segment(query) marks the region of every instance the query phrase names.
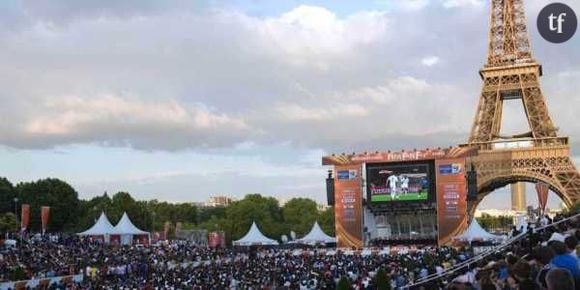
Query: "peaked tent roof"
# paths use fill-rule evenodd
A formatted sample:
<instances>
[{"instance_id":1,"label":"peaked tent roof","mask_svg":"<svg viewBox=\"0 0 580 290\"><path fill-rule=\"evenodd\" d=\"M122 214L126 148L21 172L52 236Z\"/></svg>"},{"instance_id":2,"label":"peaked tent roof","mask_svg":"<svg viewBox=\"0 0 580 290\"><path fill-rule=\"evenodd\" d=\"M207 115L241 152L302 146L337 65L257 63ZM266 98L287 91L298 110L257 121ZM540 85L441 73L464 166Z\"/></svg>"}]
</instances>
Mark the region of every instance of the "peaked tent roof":
<instances>
[{"instance_id":1,"label":"peaked tent roof","mask_svg":"<svg viewBox=\"0 0 580 290\"><path fill-rule=\"evenodd\" d=\"M313 224L313 226L310 232L302 238L298 239L296 243L308 244L325 243L334 243L336 242L336 238L330 236L323 232L319 225L317 221Z\"/></svg>"},{"instance_id":2,"label":"peaked tent roof","mask_svg":"<svg viewBox=\"0 0 580 290\"><path fill-rule=\"evenodd\" d=\"M468 228L464 233L456 237L453 239L466 241L479 240L499 240L503 239L503 237L491 234L484 230L479 224L475 218L473 218Z\"/></svg>"},{"instance_id":3,"label":"peaked tent roof","mask_svg":"<svg viewBox=\"0 0 580 290\"><path fill-rule=\"evenodd\" d=\"M126 212L125 212L113 230L113 234L120 235L142 235L149 234L149 233L141 230L134 225L129 218Z\"/></svg>"},{"instance_id":4,"label":"peaked tent roof","mask_svg":"<svg viewBox=\"0 0 580 290\"><path fill-rule=\"evenodd\" d=\"M108 219L105 213L103 211L100 216L96 222L92 227L85 231L77 234L79 235L94 236L101 235L107 235L111 234L114 230L113 226Z\"/></svg>"},{"instance_id":5,"label":"peaked tent roof","mask_svg":"<svg viewBox=\"0 0 580 290\"><path fill-rule=\"evenodd\" d=\"M278 241L265 237L258 228L255 222L253 222L250 229L247 234L240 239L233 242L233 245L238 246L263 245L278 245Z\"/></svg>"}]
</instances>

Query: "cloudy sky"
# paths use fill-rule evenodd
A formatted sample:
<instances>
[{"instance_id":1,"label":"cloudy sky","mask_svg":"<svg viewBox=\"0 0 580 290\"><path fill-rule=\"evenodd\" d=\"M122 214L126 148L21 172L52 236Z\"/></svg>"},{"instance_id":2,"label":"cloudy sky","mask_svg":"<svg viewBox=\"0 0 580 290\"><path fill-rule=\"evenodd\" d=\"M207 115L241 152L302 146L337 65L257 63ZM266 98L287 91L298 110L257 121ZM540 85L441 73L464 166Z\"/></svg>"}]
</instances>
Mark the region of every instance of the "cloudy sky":
<instances>
[{"instance_id":1,"label":"cloudy sky","mask_svg":"<svg viewBox=\"0 0 580 290\"><path fill-rule=\"evenodd\" d=\"M485 58L489 6L485 0L399 0L350 1L240 0L225 1L147 0L52 1L9 0L0 3L0 174L16 182L56 176L71 183L84 199L107 192L128 191L138 198L177 201L205 201L210 195L225 194L239 197L254 191L280 197L309 196L323 203L325 170L320 164L320 157L327 153L453 145L466 140L482 85L477 73ZM543 88L552 115L562 134L572 137L573 152L580 156L580 123L575 113L580 107L580 35L561 45L549 44L538 35L535 23L537 14L549 1L526 0L529 31L536 57L544 66ZM518 104L508 104L505 131L524 131L521 110ZM486 206L501 207L505 192L488 198ZM579 1L563 0L579 12Z\"/></svg>"}]
</instances>

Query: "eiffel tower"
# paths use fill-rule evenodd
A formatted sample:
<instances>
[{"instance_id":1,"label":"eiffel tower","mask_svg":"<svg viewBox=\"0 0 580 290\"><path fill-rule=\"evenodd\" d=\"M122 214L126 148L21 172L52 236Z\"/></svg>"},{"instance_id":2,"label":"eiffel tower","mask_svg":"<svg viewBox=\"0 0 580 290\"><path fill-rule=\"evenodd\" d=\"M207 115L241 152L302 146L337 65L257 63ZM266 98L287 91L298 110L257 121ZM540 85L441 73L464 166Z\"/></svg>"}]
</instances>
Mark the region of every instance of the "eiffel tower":
<instances>
[{"instance_id":1,"label":"eiffel tower","mask_svg":"<svg viewBox=\"0 0 580 290\"><path fill-rule=\"evenodd\" d=\"M542 74L542 67L533 57L526 25L523 0L491 0L491 10L488 53L486 63L480 71L480 75L483 80L483 86L468 143L460 146L473 149L475 154L466 161L477 173L478 194L476 200L469 202L468 209L471 216L482 199L493 190L518 181L541 182L548 184L550 189L560 197L566 205L570 206L580 201L580 175L571 159L568 137L558 135L558 129L554 124L549 114L539 81ZM521 100L527 119L530 131L510 136L500 136L503 102L507 100Z\"/></svg>"}]
</instances>

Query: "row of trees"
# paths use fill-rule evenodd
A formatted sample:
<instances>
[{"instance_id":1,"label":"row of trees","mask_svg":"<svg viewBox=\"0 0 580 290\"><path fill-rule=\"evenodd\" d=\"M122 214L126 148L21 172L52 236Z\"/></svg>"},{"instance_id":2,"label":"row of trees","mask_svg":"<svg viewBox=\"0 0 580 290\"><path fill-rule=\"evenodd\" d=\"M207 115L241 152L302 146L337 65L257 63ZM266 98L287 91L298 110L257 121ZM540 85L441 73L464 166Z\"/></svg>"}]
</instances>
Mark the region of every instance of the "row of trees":
<instances>
[{"instance_id":1,"label":"row of trees","mask_svg":"<svg viewBox=\"0 0 580 290\"><path fill-rule=\"evenodd\" d=\"M220 230L225 231L227 240L236 239L246 233L253 221L257 223L264 234L273 238L278 238L284 235L288 236L291 231L295 232L297 236L303 236L310 230L314 222L318 221L321 227L327 234L334 235L334 210L331 208L321 212L317 208L317 204L312 200L305 198L293 198L282 207L280 207L277 200L271 197L265 197L258 194L250 194L243 199L233 203L225 209L225 214L221 216L213 215L206 221L201 224L202 228L210 230Z\"/></svg>"},{"instance_id":2,"label":"row of trees","mask_svg":"<svg viewBox=\"0 0 580 290\"><path fill-rule=\"evenodd\" d=\"M104 210L113 224L119 220L123 212L127 212L136 226L149 231L162 231L166 222L174 225L178 222L182 223L184 229L200 229L225 231L228 240L239 238L248 230L252 222L256 221L265 235L276 238L293 231L299 236L304 235L316 220L328 234L334 235L334 210L319 211L315 201L305 198L294 198L281 207L275 198L263 196L259 194L249 194L244 199L234 202L226 207L198 207L188 203L171 203L154 200L147 201L135 200L128 192L119 192L111 196L106 193L88 200L78 199L78 193L70 185L58 179L45 179L32 182L25 182L14 185L5 178L0 178L0 231L16 231L18 227L20 204L30 204L30 231L40 231L40 206L51 206L50 219L48 232L64 232L75 233L89 228Z\"/></svg>"},{"instance_id":3,"label":"row of trees","mask_svg":"<svg viewBox=\"0 0 580 290\"><path fill-rule=\"evenodd\" d=\"M510 231L513 225L513 217L504 215L498 216L492 216L486 213L482 213L481 217L476 218L479 223L482 227L488 231L493 232L505 232Z\"/></svg>"},{"instance_id":4,"label":"row of trees","mask_svg":"<svg viewBox=\"0 0 580 290\"><path fill-rule=\"evenodd\" d=\"M74 227L80 210L81 202L78 198L78 194L71 186L64 182L57 179L45 179L34 182L26 182L20 183L15 186L5 178L0 178L0 210L3 214L2 219L8 219L7 213L11 213L17 217L21 204L30 204L30 228L35 230L40 231L40 207L46 205L51 207L51 229L55 231L60 231Z\"/></svg>"}]
</instances>

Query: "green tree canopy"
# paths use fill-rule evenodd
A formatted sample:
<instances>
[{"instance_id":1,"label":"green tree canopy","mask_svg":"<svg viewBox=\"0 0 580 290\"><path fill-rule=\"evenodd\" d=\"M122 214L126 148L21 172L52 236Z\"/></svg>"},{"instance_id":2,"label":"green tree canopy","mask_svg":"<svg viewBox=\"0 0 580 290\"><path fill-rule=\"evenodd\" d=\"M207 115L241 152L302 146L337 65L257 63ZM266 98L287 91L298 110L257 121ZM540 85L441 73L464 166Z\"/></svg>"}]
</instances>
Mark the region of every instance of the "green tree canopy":
<instances>
[{"instance_id":1,"label":"green tree canopy","mask_svg":"<svg viewBox=\"0 0 580 290\"><path fill-rule=\"evenodd\" d=\"M283 215L285 222L291 230L294 230L298 236L302 236L308 233L312 227L313 223L319 219L319 215L316 202L310 199L304 198L293 198L284 205L283 210Z\"/></svg>"},{"instance_id":2,"label":"green tree canopy","mask_svg":"<svg viewBox=\"0 0 580 290\"><path fill-rule=\"evenodd\" d=\"M249 194L243 199L232 203L226 210L226 233L229 232L232 239L240 239L248 230L254 220L257 223L262 232L267 236L274 239L279 239L281 235L288 231L283 221L282 212L276 199L272 197L264 197L259 194Z\"/></svg>"},{"instance_id":3,"label":"green tree canopy","mask_svg":"<svg viewBox=\"0 0 580 290\"><path fill-rule=\"evenodd\" d=\"M71 231L78 232L83 231L91 227L96 221L102 212L108 213L108 210L111 204L111 200L106 192L100 196L96 196L89 200L80 200L79 205L79 209L80 213L76 224Z\"/></svg>"},{"instance_id":4,"label":"green tree canopy","mask_svg":"<svg viewBox=\"0 0 580 290\"><path fill-rule=\"evenodd\" d=\"M22 203L30 204L30 219L29 230L40 231L40 206L51 206L48 230L54 232L81 232L92 226L102 212L106 213L112 224L116 224L125 211L137 227L149 231L161 231L165 222L170 222L172 227L178 222L183 223L185 229L195 227L212 231L217 230L225 231L227 240L238 239L247 232L252 222L255 221L266 236L277 239L293 230L300 236L309 231L314 221L318 221L323 230L330 235L334 235L334 212L332 208L319 212L315 202L307 198L294 198L281 208L276 199L258 194L249 194L244 198L225 207L198 207L191 203L176 203L160 202L156 200L146 201L135 200L128 192L119 192L111 196L107 192L87 200L79 200L77 192L66 182L52 178L20 183L14 186L5 178L0 178L0 223L4 222L4 230L13 229L13 223L19 216L2 216L1 213L14 212L14 197L18 198L18 212Z\"/></svg>"},{"instance_id":5,"label":"green tree canopy","mask_svg":"<svg viewBox=\"0 0 580 290\"><path fill-rule=\"evenodd\" d=\"M226 216L226 207L222 206L218 206L214 207L206 207L198 209L199 211L198 220L197 218L196 223L202 223L212 218L212 217L223 218Z\"/></svg>"},{"instance_id":6,"label":"green tree canopy","mask_svg":"<svg viewBox=\"0 0 580 290\"><path fill-rule=\"evenodd\" d=\"M40 210L41 206L50 206L50 217L48 227L48 231L60 232L72 228L76 222L79 214L79 201L77 192L67 183L58 179L50 178L31 182L20 183L15 187L21 204L30 204L30 220L29 229L32 231L40 231L41 227Z\"/></svg>"},{"instance_id":7,"label":"green tree canopy","mask_svg":"<svg viewBox=\"0 0 580 290\"><path fill-rule=\"evenodd\" d=\"M197 222L198 216L198 208L190 203L182 203L174 204L166 202L160 202L156 200L153 200L146 203L149 210L152 214L152 220L153 218L155 223L154 230L162 230L166 222L169 222L173 225L179 221L185 225L191 225Z\"/></svg>"},{"instance_id":8,"label":"green tree canopy","mask_svg":"<svg viewBox=\"0 0 580 290\"><path fill-rule=\"evenodd\" d=\"M15 205L14 203L14 199L16 196L16 192L14 187L12 183L7 179L3 177L0 177L0 212L14 212Z\"/></svg>"},{"instance_id":9,"label":"green tree canopy","mask_svg":"<svg viewBox=\"0 0 580 290\"><path fill-rule=\"evenodd\" d=\"M575 214L580 213L580 202L576 202L573 206L568 209L568 212L571 214Z\"/></svg>"},{"instance_id":10,"label":"green tree canopy","mask_svg":"<svg viewBox=\"0 0 580 290\"><path fill-rule=\"evenodd\" d=\"M110 205L107 209L107 214L110 219L111 223L116 224L120 219L124 213L127 213L134 225L143 230L151 230L152 224L152 212L148 209L146 201L136 201L128 192L118 192L112 196Z\"/></svg>"},{"instance_id":11,"label":"green tree canopy","mask_svg":"<svg viewBox=\"0 0 580 290\"><path fill-rule=\"evenodd\" d=\"M13 232L18 231L19 225L19 223L14 213L9 212L1 215L0 216L0 232Z\"/></svg>"},{"instance_id":12,"label":"green tree canopy","mask_svg":"<svg viewBox=\"0 0 580 290\"><path fill-rule=\"evenodd\" d=\"M335 236L335 214L334 207L330 207L320 213L319 222L320 225L323 231L327 234L333 236Z\"/></svg>"}]
</instances>

